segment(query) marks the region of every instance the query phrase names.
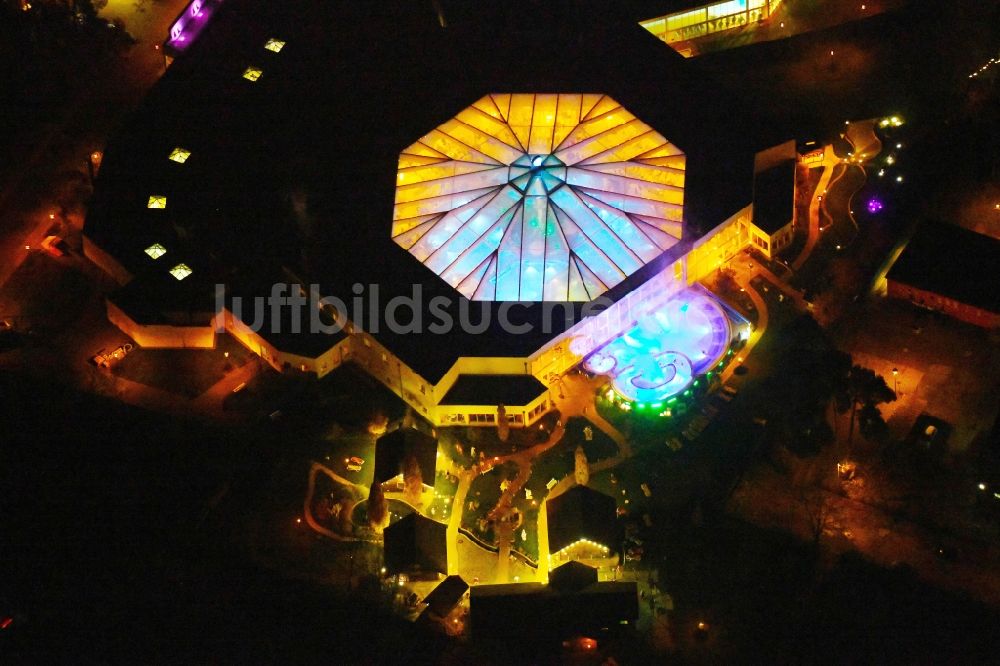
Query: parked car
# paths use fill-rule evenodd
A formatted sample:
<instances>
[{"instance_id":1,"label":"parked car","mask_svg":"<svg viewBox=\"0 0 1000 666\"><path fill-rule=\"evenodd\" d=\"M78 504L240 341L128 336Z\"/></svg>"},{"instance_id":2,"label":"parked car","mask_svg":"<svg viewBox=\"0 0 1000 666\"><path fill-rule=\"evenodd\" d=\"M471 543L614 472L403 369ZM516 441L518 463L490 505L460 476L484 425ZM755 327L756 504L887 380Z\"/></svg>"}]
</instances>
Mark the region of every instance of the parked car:
<instances>
[{"instance_id":1,"label":"parked car","mask_svg":"<svg viewBox=\"0 0 1000 666\"><path fill-rule=\"evenodd\" d=\"M120 361L129 353L134 349L132 343L125 343L109 353L102 349L90 360L99 367L108 368L112 365Z\"/></svg>"}]
</instances>

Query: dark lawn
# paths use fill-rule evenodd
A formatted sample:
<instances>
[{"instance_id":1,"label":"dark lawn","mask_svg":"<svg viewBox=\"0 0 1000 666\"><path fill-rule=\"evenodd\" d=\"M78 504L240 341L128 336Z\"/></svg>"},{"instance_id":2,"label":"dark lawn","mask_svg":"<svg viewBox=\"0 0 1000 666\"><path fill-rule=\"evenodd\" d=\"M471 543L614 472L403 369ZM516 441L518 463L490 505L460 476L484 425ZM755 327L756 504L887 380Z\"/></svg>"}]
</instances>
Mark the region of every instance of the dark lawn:
<instances>
[{"instance_id":1,"label":"dark lawn","mask_svg":"<svg viewBox=\"0 0 1000 666\"><path fill-rule=\"evenodd\" d=\"M990 661L998 645L993 627L1000 617L996 611L922 584L907 568L884 570L854 555L845 555L824 571L811 547L781 533L767 531L739 521L727 519L699 528L687 527L647 536L646 553L653 553L659 566L660 587L672 595L676 610L672 621L683 651L696 658L739 662L752 655L755 662L796 663L823 661L837 663L929 663ZM705 621L710 627L708 640L700 645L692 639L696 622Z\"/></svg>"},{"instance_id":2,"label":"dark lawn","mask_svg":"<svg viewBox=\"0 0 1000 666\"><path fill-rule=\"evenodd\" d=\"M191 398L199 396L231 372L254 360L252 353L227 334L216 336L216 349L156 349L136 348L112 368L112 373L125 379Z\"/></svg>"}]
</instances>

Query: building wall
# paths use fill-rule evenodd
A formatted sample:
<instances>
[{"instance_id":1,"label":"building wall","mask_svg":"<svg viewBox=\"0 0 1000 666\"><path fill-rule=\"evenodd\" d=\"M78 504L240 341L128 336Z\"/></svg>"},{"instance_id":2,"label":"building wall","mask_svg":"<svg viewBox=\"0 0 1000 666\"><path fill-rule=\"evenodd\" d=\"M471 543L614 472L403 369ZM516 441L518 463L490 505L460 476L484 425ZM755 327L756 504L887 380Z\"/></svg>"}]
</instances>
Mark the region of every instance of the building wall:
<instances>
[{"instance_id":1,"label":"building wall","mask_svg":"<svg viewBox=\"0 0 1000 666\"><path fill-rule=\"evenodd\" d=\"M794 237L794 219L790 218L788 223L773 234L768 234L754 225L750 227L751 237L751 242L754 247L770 259L777 255L783 249L791 244Z\"/></svg>"},{"instance_id":2,"label":"building wall","mask_svg":"<svg viewBox=\"0 0 1000 666\"><path fill-rule=\"evenodd\" d=\"M349 354L344 360L352 360L357 364L414 408L417 413L436 423L436 410L437 402L444 394L438 396L433 386L369 334L356 330L350 324L345 330L350 331L347 340Z\"/></svg>"},{"instance_id":3,"label":"building wall","mask_svg":"<svg viewBox=\"0 0 1000 666\"><path fill-rule=\"evenodd\" d=\"M497 405L441 405L436 408L436 425L452 425L495 426L497 422ZM545 392L534 400L523 406L504 405L508 422L513 427L527 427L533 425L555 406L549 392Z\"/></svg>"},{"instance_id":4,"label":"building wall","mask_svg":"<svg viewBox=\"0 0 1000 666\"><path fill-rule=\"evenodd\" d=\"M106 299L106 307L108 319L140 346L150 348L215 348L215 331L213 325L199 326L145 325L137 323L112 302Z\"/></svg>"},{"instance_id":5,"label":"building wall","mask_svg":"<svg viewBox=\"0 0 1000 666\"><path fill-rule=\"evenodd\" d=\"M826 158L826 151L829 146L824 146L812 150L799 156L798 160L801 165L811 168L822 165Z\"/></svg>"},{"instance_id":6,"label":"building wall","mask_svg":"<svg viewBox=\"0 0 1000 666\"><path fill-rule=\"evenodd\" d=\"M769 18L779 6L781 0L722 0L664 16L640 22L642 26L663 41L671 43L693 39L715 33L750 25Z\"/></svg>"},{"instance_id":7,"label":"building wall","mask_svg":"<svg viewBox=\"0 0 1000 666\"><path fill-rule=\"evenodd\" d=\"M687 284L692 284L701 280L743 250L750 242L750 227L752 220L753 209L752 204L740 210L697 241L692 249L685 257L686 262Z\"/></svg>"},{"instance_id":8,"label":"building wall","mask_svg":"<svg viewBox=\"0 0 1000 666\"><path fill-rule=\"evenodd\" d=\"M994 313L984 309L954 300L933 292L921 289L890 279L887 282L887 296L909 301L919 306L942 312L961 321L985 328L1000 328L1000 313Z\"/></svg>"}]
</instances>

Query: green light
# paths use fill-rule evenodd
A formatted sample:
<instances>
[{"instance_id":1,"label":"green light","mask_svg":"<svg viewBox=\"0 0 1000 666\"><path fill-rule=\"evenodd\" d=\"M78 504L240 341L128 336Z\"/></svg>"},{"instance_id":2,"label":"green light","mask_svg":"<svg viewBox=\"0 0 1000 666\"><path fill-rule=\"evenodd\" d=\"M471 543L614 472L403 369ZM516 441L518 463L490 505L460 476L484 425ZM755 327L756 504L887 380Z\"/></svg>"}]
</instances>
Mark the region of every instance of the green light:
<instances>
[{"instance_id":1,"label":"green light","mask_svg":"<svg viewBox=\"0 0 1000 666\"><path fill-rule=\"evenodd\" d=\"M706 377L711 377L712 374L711 371L707 371L705 374Z\"/></svg>"},{"instance_id":2,"label":"green light","mask_svg":"<svg viewBox=\"0 0 1000 666\"><path fill-rule=\"evenodd\" d=\"M637 408L640 409L645 409L647 405L645 404L647 403L637 403Z\"/></svg>"},{"instance_id":3,"label":"green light","mask_svg":"<svg viewBox=\"0 0 1000 666\"><path fill-rule=\"evenodd\" d=\"M685 396L687 396L691 394L691 390L689 389L687 390L685 390L683 394Z\"/></svg>"},{"instance_id":4,"label":"green light","mask_svg":"<svg viewBox=\"0 0 1000 666\"><path fill-rule=\"evenodd\" d=\"M667 402L668 406L670 404L676 403L677 399L676 397L671 397Z\"/></svg>"},{"instance_id":5,"label":"green light","mask_svg":"<svg viewBox=\"0 0 1000 666\"><path fill-rule=\"evenodd\" d=\"M693 384L694 386L698 386L700 380L695 380Z\"/></svg>"},{"instance_id":6,"label":"green light","mask_svg":"<svg viewBox=\"0 0 1000 666\"><path fill-rule=\"evenodd\" d=\"M659 408L663 406L663 403L661 402L654 402L656 403L651 403L650 406L652 408Z\"/></svg>"}]
</instances>

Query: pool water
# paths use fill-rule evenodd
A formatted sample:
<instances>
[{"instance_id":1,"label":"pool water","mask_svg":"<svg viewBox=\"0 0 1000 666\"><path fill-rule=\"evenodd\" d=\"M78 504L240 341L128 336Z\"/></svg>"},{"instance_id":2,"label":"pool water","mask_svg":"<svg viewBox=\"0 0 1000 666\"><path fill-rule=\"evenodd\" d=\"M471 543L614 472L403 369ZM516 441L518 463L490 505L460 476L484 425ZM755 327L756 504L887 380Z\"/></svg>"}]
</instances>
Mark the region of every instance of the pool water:
<instances>
[{"instance_id":1,"label":"pool water","mask_svg":"<svg viewBox=\"0 0 1000 666\"><path fill-rule=\"evenodd\" d=\"M660 402L685 390L697 376L712 368L724 355L731 339L731 325L722 307L708 293L694 289L686 289L619 336L599 348L584 360L583 366L589 373L611 376L615 391L626 400L641 402Z\"/></svg>"}]
</instances>

